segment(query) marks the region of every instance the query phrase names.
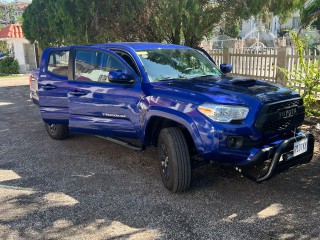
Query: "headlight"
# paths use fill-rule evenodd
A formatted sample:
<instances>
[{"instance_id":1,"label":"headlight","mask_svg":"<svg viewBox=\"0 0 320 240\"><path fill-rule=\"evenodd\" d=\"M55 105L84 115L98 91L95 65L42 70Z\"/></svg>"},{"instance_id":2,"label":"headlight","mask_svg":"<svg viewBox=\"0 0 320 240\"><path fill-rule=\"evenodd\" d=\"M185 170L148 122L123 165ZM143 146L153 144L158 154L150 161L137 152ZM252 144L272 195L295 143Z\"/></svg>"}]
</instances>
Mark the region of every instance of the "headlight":
<instances>
[{"instance_id":1,"label":"headlight","mask_svg":"<svg viewBox=\"0 0 320 240\"><path fill-rule=\"evenodd\" d=\"M206 104L198 107L198 110L203 114L207 116L213 120L217 122L230 122L233 120L242 120L246 118L250 110L246 107L238 106L226 105Z\"/></svg>"}]
</instances>

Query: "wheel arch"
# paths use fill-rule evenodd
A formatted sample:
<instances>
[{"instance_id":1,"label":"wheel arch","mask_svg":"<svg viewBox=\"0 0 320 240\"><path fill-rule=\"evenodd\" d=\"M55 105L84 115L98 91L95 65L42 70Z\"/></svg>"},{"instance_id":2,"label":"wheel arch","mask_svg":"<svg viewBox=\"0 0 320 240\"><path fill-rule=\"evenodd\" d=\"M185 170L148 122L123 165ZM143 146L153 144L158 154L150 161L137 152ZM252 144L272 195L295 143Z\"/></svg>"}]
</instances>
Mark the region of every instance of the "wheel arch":
<instances>
[{"instance_id":1,"label":"wheel arch","mask_svg":"<svg viewBox=\"0 0 320 240\"><path fill-rule=\"evenodd\" d=\"M171 127L177 127L181 130L185 137L189 146L193 150L193 154L200 154L204 151L202 143L199 132L193 120L188 116L180 112L176 111L170 111L173 109L168 109L170 112L158 109L158 110L149 111L146 122L144 126L145 126L143 133L143 138L144 136L143 142L148 146L152 145L157 147L157 142L160 131L164 128Z\"/></svg>"}]
</instances>

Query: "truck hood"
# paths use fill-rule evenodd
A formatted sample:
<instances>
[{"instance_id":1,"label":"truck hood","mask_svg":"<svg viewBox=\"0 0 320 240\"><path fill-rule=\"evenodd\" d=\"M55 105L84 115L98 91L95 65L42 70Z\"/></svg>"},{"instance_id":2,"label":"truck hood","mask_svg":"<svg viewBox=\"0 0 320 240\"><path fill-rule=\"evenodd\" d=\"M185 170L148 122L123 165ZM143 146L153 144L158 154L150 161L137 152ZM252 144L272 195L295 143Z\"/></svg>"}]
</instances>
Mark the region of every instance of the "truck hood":
<instances>
[{"instance_id":1,"label":"truck hood","mask_svg":"<svg viewBox=\"0 0 320 240\"><path fill-rule=\"evenodd\" d=\"M222 76L220 77L211 77L188 80L173 80L160 82L159 84L164 87L177 89L186 90L212 96L221 95L221 94L226 95L230 98L237 98L241 102L248 102L249 98L253 101L254 99L259 100L262 104L300 97L298 93L282 86L278 84L255 80L256 79L245 78L237 76ZM247 100L243 101L243 98L247 98Z\"/></svg>"}]
</instances>

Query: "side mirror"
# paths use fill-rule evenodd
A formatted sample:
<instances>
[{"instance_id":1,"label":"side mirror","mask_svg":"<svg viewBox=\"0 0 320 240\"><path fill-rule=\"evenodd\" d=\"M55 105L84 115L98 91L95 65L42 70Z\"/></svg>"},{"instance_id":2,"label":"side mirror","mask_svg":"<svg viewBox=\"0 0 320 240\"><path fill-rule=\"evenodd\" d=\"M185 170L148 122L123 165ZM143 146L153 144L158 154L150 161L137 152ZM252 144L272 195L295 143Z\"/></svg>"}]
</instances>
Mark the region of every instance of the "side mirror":
<instances>
[{"instance_id":1,"label":"side mirror","mask_svg":"<svg viewBox=\"0 0 320 240\"><path fill-rule=\"evenodd\" d=\"M126 71L122 70L117 70L113 71L110 71L108 75L108 78L109 82L114 83L126 84L130 84L134 83L134 79L132 75L128 74Z\"/></svg>"},{"instance_id":2,"label":"side mirror","mask_svg":"<svg viewBox=\"0 0 320 240\"><path fill-rule=\"evenodd\" d=\"M227 74L231 72L232 72L232 64L220 64L220 69L223 74Z\"/></svg>"}]
</instances>

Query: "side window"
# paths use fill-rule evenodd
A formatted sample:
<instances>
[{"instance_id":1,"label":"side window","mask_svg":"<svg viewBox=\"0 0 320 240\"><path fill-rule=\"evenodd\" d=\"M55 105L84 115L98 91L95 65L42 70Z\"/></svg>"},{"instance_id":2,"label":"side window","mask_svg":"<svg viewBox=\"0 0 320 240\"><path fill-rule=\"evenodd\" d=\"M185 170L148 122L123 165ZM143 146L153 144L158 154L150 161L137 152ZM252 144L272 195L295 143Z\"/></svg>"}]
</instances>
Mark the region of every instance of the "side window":
<instances>
[{"instance_id":1,"label":"side window","mask_svg":"<svg viewBox=\"0 0 320 240\"><path fill-rule=\"evenodd\" d=\"M49 56L49 60L47 70L48 71L54 74L62 76L67 76L68 69L69 55L69 51L52 51Z\"/></svg>"},{"instance_id":2,"label":"side window","mask_svg":"<svg viewBox=\"0 0 320 240\"><path fill-rule=\"evenodd\" d=\"M113 57L103 53L94 51L81 50L76 51L75 64L75 68L74 79L78 81L87 81L104 82L108 82L108 76L110 71L125 70L125 68L118 60Z\"/></svg>"}]
</instances>

